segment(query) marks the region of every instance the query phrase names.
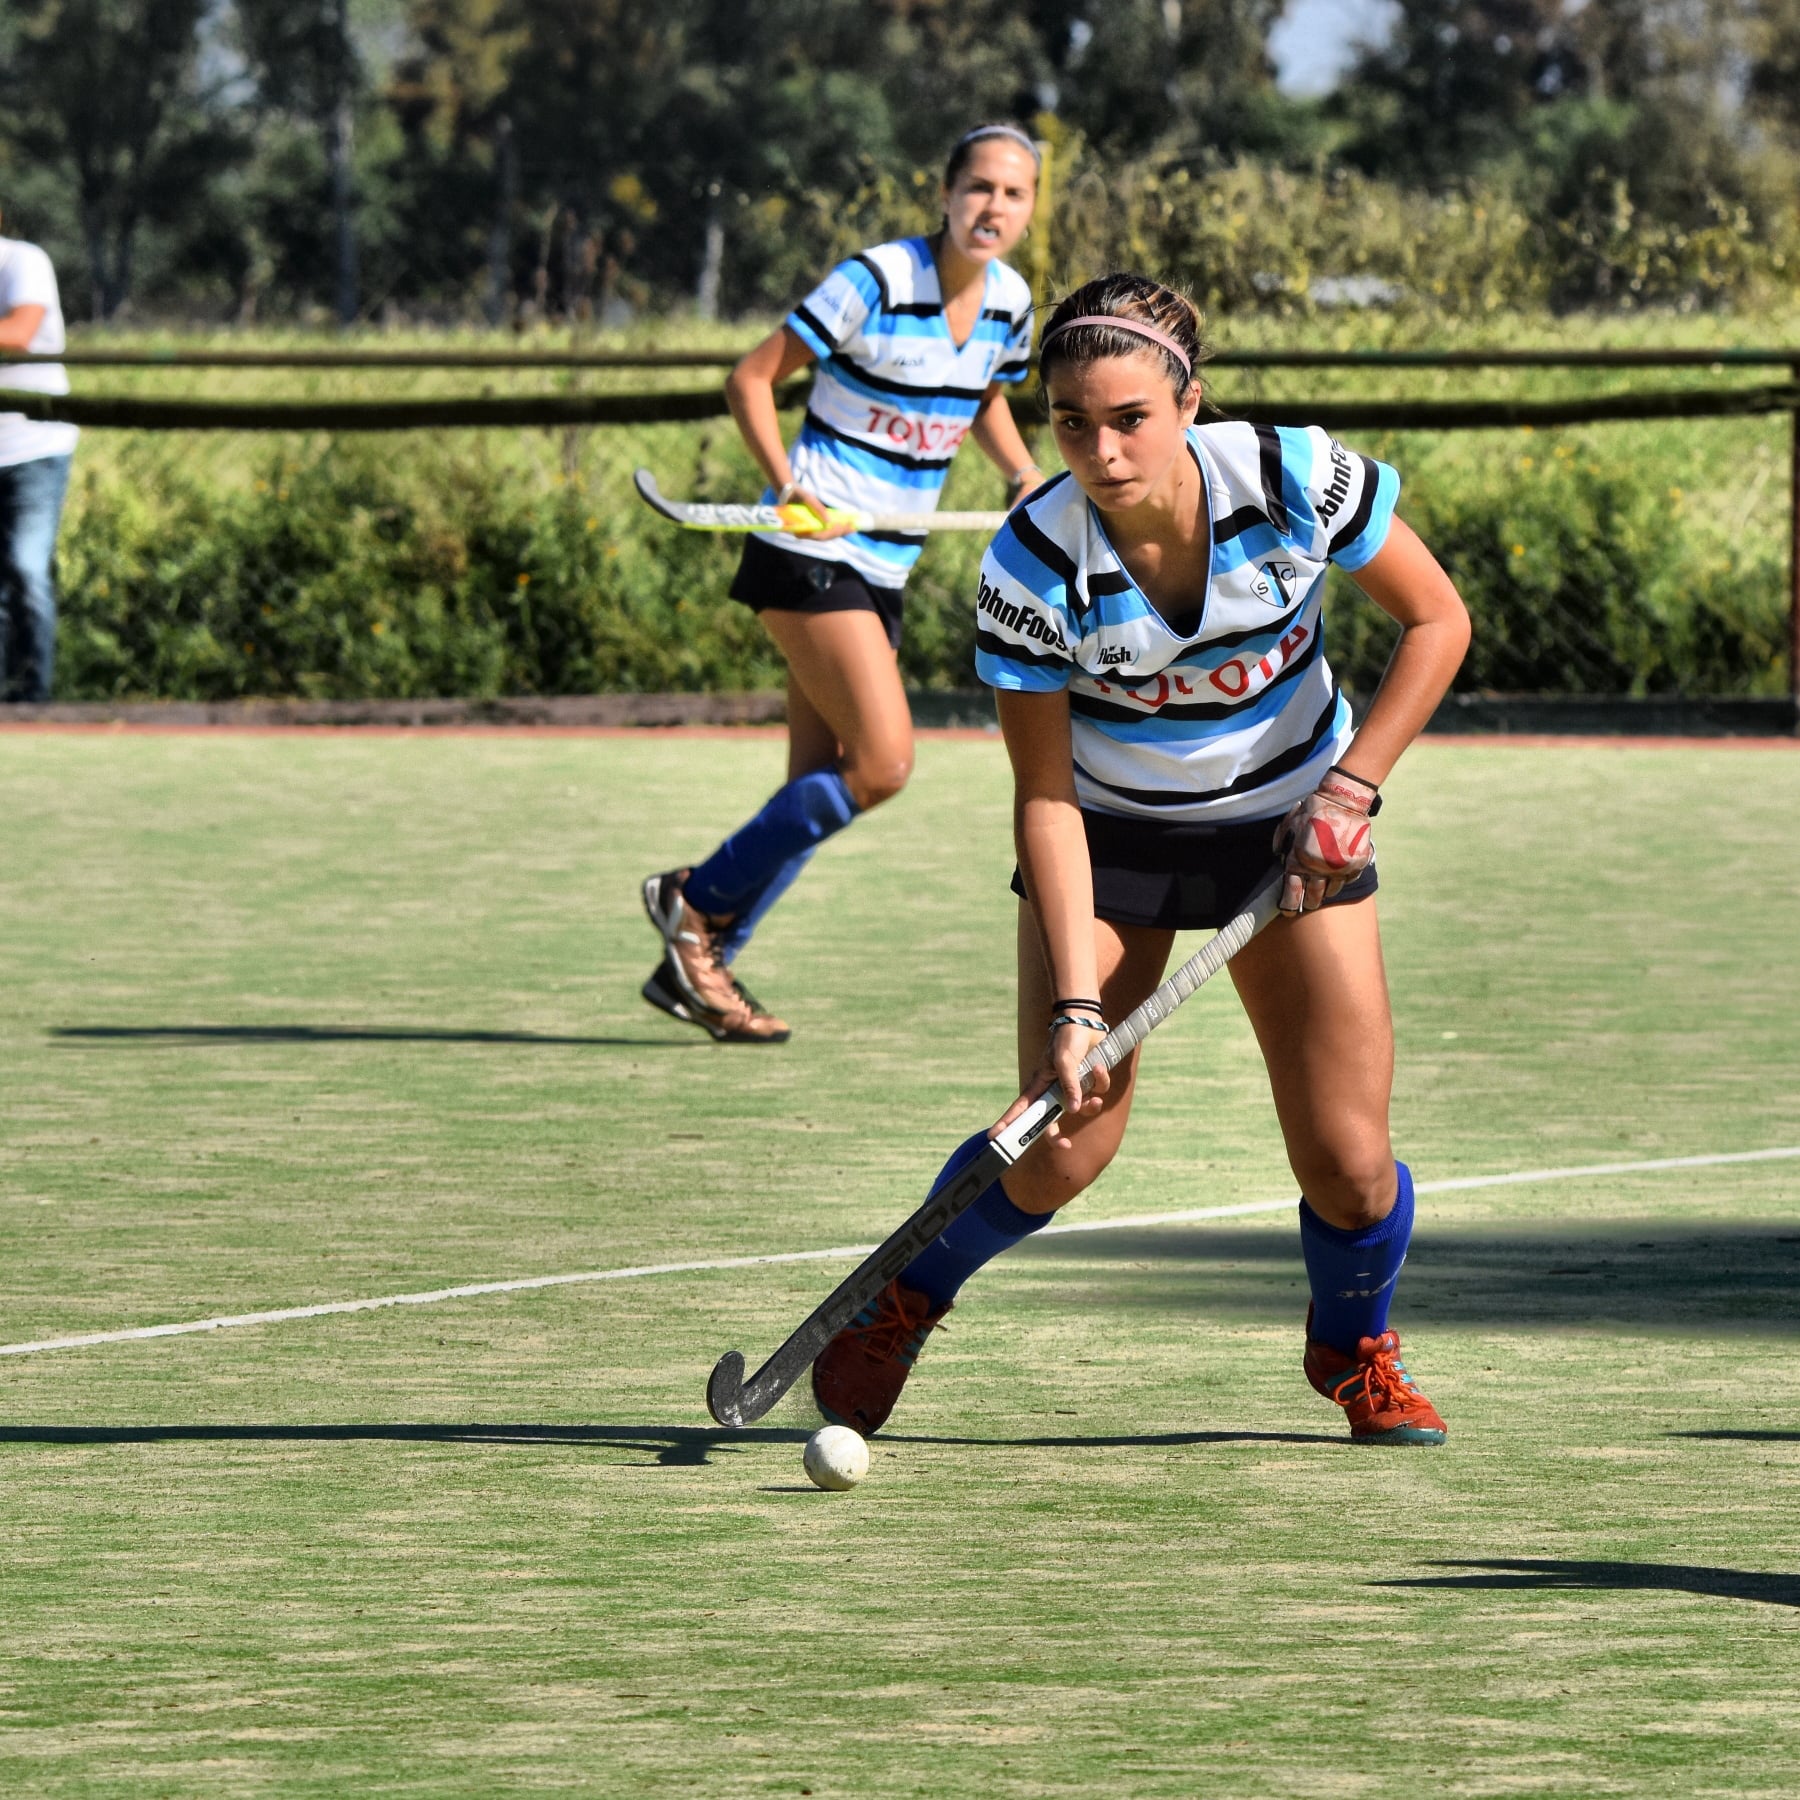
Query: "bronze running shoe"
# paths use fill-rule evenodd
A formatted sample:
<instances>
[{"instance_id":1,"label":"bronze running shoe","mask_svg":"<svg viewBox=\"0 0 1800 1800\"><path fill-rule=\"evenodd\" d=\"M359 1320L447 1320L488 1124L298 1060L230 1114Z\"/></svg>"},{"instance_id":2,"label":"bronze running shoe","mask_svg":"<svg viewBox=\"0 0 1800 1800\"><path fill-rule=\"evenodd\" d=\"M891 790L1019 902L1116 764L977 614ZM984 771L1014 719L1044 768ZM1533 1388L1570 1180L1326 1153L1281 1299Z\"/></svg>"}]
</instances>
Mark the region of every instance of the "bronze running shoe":
<instances>
[{"instance_id":1,"label":"bronze running shoe","mask_svg":"<svg viewBox=\"0 0 1800 1800\"><path fill-rule=\"evenodd\" d=\"M792 1034L786 1023L769 1013L733 975L724 957L723 937L711 920L684 901L681 884L690 871L684 869L650 876L641 887L646 912L665 943L665 959L640 990L646 1001L677 1018L700 1027L717 1041L762 1044L784 1043Z\"/></svg>"}]
</instances>

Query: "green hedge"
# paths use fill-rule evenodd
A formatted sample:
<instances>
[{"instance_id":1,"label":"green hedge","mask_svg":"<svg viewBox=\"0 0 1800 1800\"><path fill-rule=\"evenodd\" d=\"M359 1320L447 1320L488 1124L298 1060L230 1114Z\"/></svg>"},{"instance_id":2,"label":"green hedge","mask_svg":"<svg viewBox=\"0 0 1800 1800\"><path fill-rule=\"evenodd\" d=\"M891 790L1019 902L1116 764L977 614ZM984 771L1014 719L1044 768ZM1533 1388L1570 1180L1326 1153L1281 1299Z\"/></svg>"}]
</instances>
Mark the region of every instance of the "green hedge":
<instances>
[{"instance_id":1,"label":"green hedge","mask_svg":"<svg viewBox=\"0 0 1800 1800\"><path fill-rule=\"evenodd\" d=\"M779 658L747 611L725 599L738 541L663 525L630 497L629 465L646 460L682 493L738 498L755 487L747 457L729 427L559 433L448 433L402 439L186 439L93 434L79 458L60 564L64 589L57 697L206 699L252 695L359 698L713 690L779 685ZM1755 694L1783 691L1786 569L1781 534L1768 528L1782 424L1361 439L1403 471L1402 511L1456 578L1476 617L1475 642L1459 688L1508 692ZM971 536L934 538L910 588L903 673L922 687L966 686L972 681L973 594L981 544ZM1369 692L1386 660L1392 626L1340 578L1327 629L1334 662L1353 691ZM947 504L994 506L993 472L965 457L954 473ZM1761 500L1737 516L1714 501L1748 466L1762 466Z\"/></svg>"}]
</instances>

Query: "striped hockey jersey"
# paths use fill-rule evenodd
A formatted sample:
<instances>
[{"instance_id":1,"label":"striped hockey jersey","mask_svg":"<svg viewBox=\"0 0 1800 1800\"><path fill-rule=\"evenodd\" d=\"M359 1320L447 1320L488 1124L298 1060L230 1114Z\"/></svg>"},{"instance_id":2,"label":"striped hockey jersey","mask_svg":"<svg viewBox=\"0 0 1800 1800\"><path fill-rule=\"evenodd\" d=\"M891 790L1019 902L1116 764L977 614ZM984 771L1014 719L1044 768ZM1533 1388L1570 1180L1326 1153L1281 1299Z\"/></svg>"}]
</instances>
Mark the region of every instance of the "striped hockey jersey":
<instances>
[{"instance_id":1,"label":"striped hockey jersey","mask_svg":"<svg viewBox=\"0 0 1800 1800\"><path fill-rule=\"evenodd\" d=\"M963 345L952 342L930 247L922 236L872 247L840 264L785 320L819 359L803 427L790 456L795 481L831 505L882 513L934 511L952 459L965 436L991 381L1022 382L1030 368L1031 296L1024 279L1003 262L988 265L982 310ZM901 586L923 545L922 533L870 532L822 542L774 533L764 541L814 557L847 562L870 584Z\"/></svg>"},{"instance_id":2,"label":"striped hockey jersey","mask_svg":"<svg viewBox=\"0 0 1800 1800\"><path fill-rule=\"evenodd\" d=\"M1350 741L1352 718L1324 656L1322 608L1327 564L1354 571L1373 558L1387 538L1400 485L1392 468L1345 449L1321 430L1224 423L1192 427L1186 437L1209 499L1213 543L1209 581L1194 632L1184 637L1169 627L1133 582L1108 540L1102 517L1070 475L1059 476L1014 511L985 554L978 597L977 672L986 685L1026 692L1069 690L1077 792L1083 807L1125 816L1216 823L1280 814L1314 787Z\"/></svg>"}]
</instances>

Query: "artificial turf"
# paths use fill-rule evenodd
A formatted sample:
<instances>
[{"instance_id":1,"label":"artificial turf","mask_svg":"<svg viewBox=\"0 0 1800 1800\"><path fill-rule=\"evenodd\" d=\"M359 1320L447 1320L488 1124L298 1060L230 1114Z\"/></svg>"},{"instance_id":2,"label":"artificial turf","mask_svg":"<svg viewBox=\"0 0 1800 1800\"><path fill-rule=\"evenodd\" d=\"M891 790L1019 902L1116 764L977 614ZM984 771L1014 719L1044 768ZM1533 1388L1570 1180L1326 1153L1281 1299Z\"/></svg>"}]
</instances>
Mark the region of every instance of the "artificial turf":
<instances>
[{"instance_id":1,"label":"artificial turf","mask_svg":"<svg viewBox=\"0 0 1800 1800\"><path fill-rule=\"evenodd\" d=\"M938 1795L1789 1794L1800 1759L1800 1159L1428 1193L1396 1312L1412 1367L1452 1425L1442 1451L1356 1450L1298 1373L1304 1287L1286 1213L1037 1238L966 1290L853 1495L805 1486L798 1401L735 1436L708 1427L702 1384L720 1350L767 1351L846 1265L812 1262L581 1285L0 1359L0 1788L39 1795L447 1793ZM1005 761L996 742L925 741L910 792L829 847L744 960L745 977L796 1026L785 1050L720 1050L637 1001L656 949L634 896L640 875L701 851L779 777L774 739L5 735L0 1006L0 1341L29 1340L469 1282L870 1242L913 1205L947 1149L1011 1097L1011 938ZM1735 748L1432 745L1402 765L1381 822L1383 912L1399 1042L1396 1138L1424 1180L1800 1146L1800 752ZM1156 1039L1125 1157L1079 1208L1089 1220L1279 1198L1290 1191L1252 1043L1223 982Z\"/></svg>"}]
</instances>

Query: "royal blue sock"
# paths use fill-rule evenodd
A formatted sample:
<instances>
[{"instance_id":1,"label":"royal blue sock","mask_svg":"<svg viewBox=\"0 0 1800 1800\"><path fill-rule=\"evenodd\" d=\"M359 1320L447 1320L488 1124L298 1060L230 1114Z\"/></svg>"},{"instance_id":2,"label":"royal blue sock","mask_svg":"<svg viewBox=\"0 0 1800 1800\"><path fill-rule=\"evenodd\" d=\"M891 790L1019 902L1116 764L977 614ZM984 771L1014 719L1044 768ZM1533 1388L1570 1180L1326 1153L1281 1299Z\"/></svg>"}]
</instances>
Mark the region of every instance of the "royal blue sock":
<instances>
[{"instance_id":1,"label":"royal blue sock","mask_svg":"<svg viewBox=\"0 0 1800 1800\"><path fill-rule=\"evenodd\" d=\"M1050 1215L1027 1214L1012 1203L997 1178L946 1230L899 1274L901 1284L928 1297L935 1310L948 1305L975 1270L1048 1223ZM937 1193L986 1149L989 1141L986 1132L977 1132L954 1151L930 1190Z\"/></svg>"},{"instance_id":2,"label":"royal blue sock","mask_svg":"<svg viewBox=\"0 0 1800 1800\"><path fill-rule=\"evenodd\" d=\"M684 897L708 916L731 916L752 909L796 856L809 851L851 822L859 810L838 770L811 771L778 789L757 814L726 839L708 859L692 871L683 886Z\"/></svg>"},{"instance_id":3,"label":"royal blue sock","mask_svg":"<svg viewBox=\"0 0 1800 1800\"><path fill-rule=\"evenodd\" d=\"M1404 1163L1397 1163L1398 1191L1392 1211L1379 1223L1359 1231L1345 1231L1327 1223L1302 1199L1299 1206L1302 1250L1312 1296L1311 1337L1353 1356L1362 1337L1376 1337L1386 1330L1391 1297L1407 1251L1414 1218L1414 1190L1410 1171Z\"/></svg>"},{"instance_id":4,"label":"royal blue sock","mask_svg":"<svg viewBox=\"0 0 1800 1800\"><path fill-rule=\"evenodd\" d=\"M793 883L814 854L814 847L809 847L791 858L779 868L759 894L739 911L721 934L724 958L729 965L746 945L763 918Z\"/></svg>"}]
</instances>

